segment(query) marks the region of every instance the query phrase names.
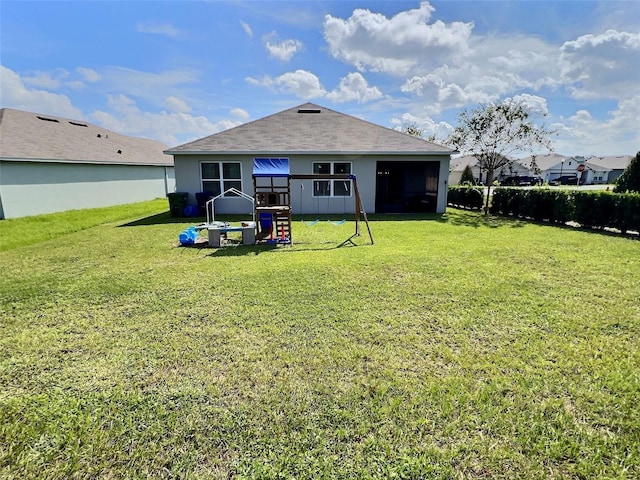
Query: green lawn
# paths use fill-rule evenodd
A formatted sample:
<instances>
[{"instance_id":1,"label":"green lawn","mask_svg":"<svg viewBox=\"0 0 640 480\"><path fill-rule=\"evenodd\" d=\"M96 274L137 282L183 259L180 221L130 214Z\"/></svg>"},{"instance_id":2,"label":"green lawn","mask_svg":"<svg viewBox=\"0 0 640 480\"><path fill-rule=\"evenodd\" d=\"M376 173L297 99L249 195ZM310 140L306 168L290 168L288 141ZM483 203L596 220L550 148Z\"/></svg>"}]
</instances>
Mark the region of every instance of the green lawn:
<instances>
[{"instance_id":1,"label":"green lawn","mask_svg":"<svg viewBox=\"0 0 640 480\"><path fill-rule=\"evenodd\" d=\"M323 221L311 228L296 220L293 247L242 246L214 249L176 247L179 232L191 223L168 218L166 199L137 205L0 222L0 478L640 478L640 240L449 210L446 216L372 216L373 247L365 234L355 240L357 246L335 247L352 235L353 222L339 227Z\"/></svg>"}]
</instances>

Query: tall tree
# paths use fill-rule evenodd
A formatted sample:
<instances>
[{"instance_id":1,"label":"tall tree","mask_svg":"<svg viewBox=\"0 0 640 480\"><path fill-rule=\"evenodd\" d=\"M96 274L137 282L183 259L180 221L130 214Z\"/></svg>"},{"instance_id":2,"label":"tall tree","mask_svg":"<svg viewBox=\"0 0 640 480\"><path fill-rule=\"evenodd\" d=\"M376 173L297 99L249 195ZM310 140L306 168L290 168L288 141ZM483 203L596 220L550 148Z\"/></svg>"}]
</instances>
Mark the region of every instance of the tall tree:
<instances>
[{"instance_id":1,"label":"tall tree","mask_svg":"<svg viewBox=\"0 0 640 480\"><path fill-rule=\"evenodd\" d=\"M553 132L549 130L543 125L536 125L533 121L535 113L521 101L510 99L496 104L481 105L471 110L464 109L458 116L458 125L447 140L447 144L455 148L464 154L474 155L478 162L480 169L486 172L486 184L490 190L494 177L495 172L508 165L512 162L510 156L517 152L532 151L540 147L552 151L550 137ZM488 214L490 192L487 192L485 210Z\"/></svg>"},{"instance_id":2,"label":"tall tree","mask_svg":"<svg viewBox=\"0 0 640 480\"><path fill-rule=\"evenodd\" d=\"M467 182L472 184L475 183L471 166L470 165L466 165L461 175L461 176L459 184L462 185L466 184Z\"/></svg>"},{"instance_id":3,"label":"tall tree","mask_svg":"<svg viewBox=\"0 0 640 480\"><path fill-rule=\"evenodd\" d=\"M640 152L638 152L622 174L617 180L614 190L616 192L624 192L628 191L640 193Z\"/></svg>"},{"instance_id":4,"label":"tall tree","mask_svg":"<svg viewBox=\"0 0 640 480\"><path fill-rule=\"evenodd\" d=\"M422 138L424 133L424 130L417 125L416 123L412 122L410 123L406 123L402 125L401 130L403 133L420 138Z\"/></svg>"}]
</instances>

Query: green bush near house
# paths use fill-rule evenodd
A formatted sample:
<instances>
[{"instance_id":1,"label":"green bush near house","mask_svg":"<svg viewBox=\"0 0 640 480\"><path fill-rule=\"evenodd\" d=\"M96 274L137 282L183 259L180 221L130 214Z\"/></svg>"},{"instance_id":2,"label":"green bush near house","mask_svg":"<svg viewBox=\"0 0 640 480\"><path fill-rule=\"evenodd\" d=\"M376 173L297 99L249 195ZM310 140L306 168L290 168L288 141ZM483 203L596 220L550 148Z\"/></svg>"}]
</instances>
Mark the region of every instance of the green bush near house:
<instances>
[{"instance_id":1,"label":"green bush near house","mask_svg":"<svg viewBox=\"0 0 640 480\"><path fill-rule=\"evenodd\" d=\"M482 208L484 200L484 196L482 187L476 187L470 184L451 186L448 189L448 196L447 200L448 204L460 208L474 210L478 210Z\"/></svg>"},{"instance_id":2,"label":"green bush near house","mask_svg":"<svg viewBox=\"0 0 640 480\"><path fill-rule=\"evenodd\" d=\"M177 236L191 223L169 217L166 200L117 209L75 212L66 228L63 214L39 219L36 230L33 218L2 223L2 240L41 230L55 232L21 244L4 244L0 261L0 478L315 478L640 478L640 275L640 242L629 238L452 208L445 215L369 216L375 244L370 246L366 235L339 247L355 230L352 220L339 227L323 220L309 229L302 221L293 223L293 247L241 246L218 249L177 247Z\"/></svg>"}]
</instances>

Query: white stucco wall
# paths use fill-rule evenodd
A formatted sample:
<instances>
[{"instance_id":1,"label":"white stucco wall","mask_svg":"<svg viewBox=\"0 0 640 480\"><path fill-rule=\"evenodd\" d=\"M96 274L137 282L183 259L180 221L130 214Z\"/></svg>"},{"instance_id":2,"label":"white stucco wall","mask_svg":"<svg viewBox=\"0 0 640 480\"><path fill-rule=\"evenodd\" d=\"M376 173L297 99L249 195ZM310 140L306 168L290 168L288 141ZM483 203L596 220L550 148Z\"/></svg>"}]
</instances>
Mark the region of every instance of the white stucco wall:
<instances>
[{"instance_id":1,"label":"white stucco wall","mask_svg":"<svg viewBox=\"0 0 640 480\"><path fill-rule=\"evenodd\" d=\"M5 218L12 218L77 209L92 208L137 202L162 197L175 190L175 177L172 166L105 165L72 163L38 162L0 161L0 214Z\"/></svg>"},{"instance_id":2,"label":"white stucco wall","mask_svg":"<svg viewBox=\"0 0 640 480\"><path fill-rule=\"evenodd\" d=\"M447 201L447 194L449 177L450 157L446 157L441 160L439 173L438 194L437 202L436 213L445 213L446 209Z\"/></svg>"},{"instance_id":3,"label":"white stucco wall","mask_svg":"<svg viewBox=\"0 0 640 480\"><path fill-rule=\"evenodd\" d=\"M281 156L289 158L290 174L312 174L314 162L350 162L352 166L352 173L356 176L358 187L365 211L374 214L376 201L376 167L378 161L440 161L437 208L437 213L444 213L446 206L446 193L449 174L449 155L433 157L377 155L373 156L347 155L257 155L179 155L174 157L176 185L176 191L189 193L189 203L196 205L195 193L202 191L202 183L200 166L201 162L241 162L242 192L253 196L253 182L252 178L254 157L270 156L275 157ZM312 180L291 180L291 205L293 215L341 214L345 213L349 214L355 212L355 198L352 191L351 197L313 197ZM223 198L215 201L215 214L251 213L251 204L239 198Z\"/></svg>"}]
</instances>

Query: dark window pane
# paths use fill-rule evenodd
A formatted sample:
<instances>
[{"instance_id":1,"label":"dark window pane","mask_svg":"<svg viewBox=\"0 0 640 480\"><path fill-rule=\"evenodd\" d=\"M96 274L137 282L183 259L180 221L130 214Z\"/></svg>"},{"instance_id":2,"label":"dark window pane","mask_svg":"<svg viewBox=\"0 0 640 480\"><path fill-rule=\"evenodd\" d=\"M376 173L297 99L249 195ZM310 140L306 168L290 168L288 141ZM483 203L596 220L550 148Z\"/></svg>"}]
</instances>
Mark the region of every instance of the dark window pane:
<instances>
[{"instance_id":1,"label":"dark window pane","mask_svg":"<svg viewBox=\"0 0 640 480\"><path fill-rule=\"evenodd\" d=\"M334 196L350 196L351 190L351 182L347 180L343 181L337 180L334 183Z\"/></svg>"},{"instance_id":2,"label":"dark window pane","mask_svg":"<svg viewBox=\"0 0 640 480\"><path fill-rule=\"evenodd\" d=\"M314 163L313 166L313 173L316 174L330 174L331 172L331 164L329 163Z\"/></svg>"},{"instance_id":3,"label":"dark window pane","mask_svg":"<svg viewBox=\"0 0 640 480\"><path fill-rule=\"evenodd\" d=\"M241 179L240 167L240 163L234 163L223 163L223 179Z\"/></svg>"},{"instance_id":4,"label":"dark window pane","mask_svg":"<svg viewBox=\"0 0 640 480\"><path fill-rule=\"evenodd\" d=\"M329 181L314 181L314 196L330 196L330 185Z\"/></svg>"},{"instance_id":5,"label":"dark window pane","mask_svg":"<svg viewBox=\"0 0 640 480\"><path fill-rule=\"evenodd\" d=\"M334 173L337 174L350 174L351 172L351 164L349 163L335 163L334 166Z\"/></svg>"},{"instance_id":6,"label":"dark window pane","mask_svg":"<svg viewBox=\"0 0 640 480\"><path fill-rule=\"evenodd\" d=\"M220 194L221 192L220 186L220 182L218 181L203 181L202 184L202 190L204 191L211 192L212 196L216 196Z\"/></svg>"},{"instance_id":7,"label":"dark window pane","mask_svg":"<svg viewBox=\"0 0 640 480\"><path fill-rule=\"evenodd\" d=\"M231 188L234 188L240 191L241 191L241 182L239 181L224 181L224 191L226 191ZM229 193L225 196L236 196L236 195L232 193Z\"/></svg>"},{"instance_id":8,"label":"dark window pane","mask_svg":"<svg viewBox=\"0 0 640 480\"><path fill-rule=\"evenodd\" d=\"M219 179L220 177L219 163L202 163L201 165L202 179Z\"/></svg>"}]
</instances>

